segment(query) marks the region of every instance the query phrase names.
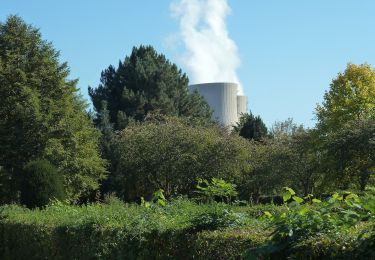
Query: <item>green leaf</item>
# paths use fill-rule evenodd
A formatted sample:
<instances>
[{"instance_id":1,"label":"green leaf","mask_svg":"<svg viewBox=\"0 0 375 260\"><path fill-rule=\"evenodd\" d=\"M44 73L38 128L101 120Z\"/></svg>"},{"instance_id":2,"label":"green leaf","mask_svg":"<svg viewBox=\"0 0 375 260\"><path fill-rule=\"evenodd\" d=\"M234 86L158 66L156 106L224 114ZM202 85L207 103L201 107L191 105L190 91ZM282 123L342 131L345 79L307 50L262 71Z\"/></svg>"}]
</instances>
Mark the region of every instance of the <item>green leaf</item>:
<instances>
[{"instance_id":1,"label":"green leaf","mask_svg":"<svg viewBox=\"0 0 375 260\"><path fill-rule=\"evenodd\" d=\"M305 201L303 199L297 196L293 196L292 199L297 202L299 203L303 203Z\"/></svg>"},{"instance_id":2,"label":"green leaf","mask_svg":"<svg viewBox=\"0 0 375 260\"><path fill-rule=\"evenodd\" d=\"M321 200L317 199L314 198L313 200L312 198L312 202L318 204L322 202Z\"/></svg>"},{"instance_id":3,"label":"green leaf","mask_svg":"<svg viewBox=\"0 0 375 260\"><path fill-rule=\"evenodd\" d=\"M343 200L343 197L338 194L339 193L336 193L332 194L332 196L330 200L333 201L339 201Z\"/></svg>"},{"instance_id":4,"label":"green leaf","mask_svg":"<svg viewBox=\"0 0 375 260\"><path fill-rule=\"evenodd\" d=\"M310 209L306 206L302 208L301 209L299 212L301 215L305 215L309 210Z\"/></svg>"},{"instance_id":5,"label":"green leaf","mask_svg":"<svg viewBox=\"0 0 375 260\"><path fill-rule=\"evenodd\" d=\"M291 194L289 192L285 192L284 194L283 192L282 198L283 196L283 201L286 202L291 198Z\"/></svg>"},{"instance_id":6,"label":"green leaf","mask_svg":"<svg viewBox=\"0 0 375 260\"><path fill-rule=\"evenodd\" d=\"M351 199L355 201L359 200L358 199L358 195L354 194L355 193L351 193L347 196L346 197L345 199L347 200L351 200Z\"/></svg>"},{"instance_id":7,"label":"green leaf","mask_svg":"<svg viewBox=\"0 0 375 260\"><path fill-rule=\"evenodd\" d=\"M295 195L296 194L294 190L293 189L288 187L284 187L284 189L290 193L291 195Z\"/></svg>"},{"instance_id":8,"label":"green leaf","mask_svg":"<svg viewBox=\"0 0 375 260\"><path fill-rule=\"evenodd\" d=\"M264 211L264 215L269 218L272 218L274 216L268 211Z\"/></svg>"},{"instance_id":9,"label":"green leaf","mask_svg":"<svg viewBox=\"0 0 375 260\"><path fill-rule=\"evenodd\" d=\"M159 204L161 206L165 207L166 205L166 201L161 199L159 199L157 200L157 204Z\"/></svg>"}]
</instances>

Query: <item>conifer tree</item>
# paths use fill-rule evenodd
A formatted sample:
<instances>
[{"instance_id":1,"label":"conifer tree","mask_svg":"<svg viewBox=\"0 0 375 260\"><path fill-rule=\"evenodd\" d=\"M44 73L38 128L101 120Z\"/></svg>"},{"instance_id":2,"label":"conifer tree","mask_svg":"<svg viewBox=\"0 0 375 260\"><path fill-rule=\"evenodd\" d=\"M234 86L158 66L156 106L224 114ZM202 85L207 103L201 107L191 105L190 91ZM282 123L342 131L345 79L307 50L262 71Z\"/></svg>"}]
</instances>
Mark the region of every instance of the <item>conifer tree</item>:
<instances>
[{"instance_id":1,"label":"conifer tree","mask_svg":"<svg viewBox=\"0 0 375 260\"><path fill-rule=\"evenodd\" d=\"M255 117L251 112L249 113L242 114L240 118L238 123L234 126L233 130L243 137L250 140L260 141L267 136L267 132L268 132L267 128L264 123L260 117L261 116L257 116Z\"/></svg>"},{"instance_id":2,"label":"conifer tree","mask_svg":"<svg viewBox=\"0 0 375 260\"><path fill-rule=\"evenodd\" d=\"M188 87L188 78L176 65L171 63L164 55L157 53L153 47L149 46L142 46L138 47L134 47L130 56L126 57L124 61L120 61L117 68L111 65L101 73L101 82L96 89L89 87L89 94L92 100L94 107L98 114L97 125L100 121L100 114L103 109L103 101L106 101L107 107L109 114L110 120L116 130L122 129L132 120L139 121L143 121L147 114L152 111L158 111L162 114L175 116L198 117L210 120L211 116L211 111L208 105L202 96L196 92L190 93Z\"/></svg>"}]
</instances>

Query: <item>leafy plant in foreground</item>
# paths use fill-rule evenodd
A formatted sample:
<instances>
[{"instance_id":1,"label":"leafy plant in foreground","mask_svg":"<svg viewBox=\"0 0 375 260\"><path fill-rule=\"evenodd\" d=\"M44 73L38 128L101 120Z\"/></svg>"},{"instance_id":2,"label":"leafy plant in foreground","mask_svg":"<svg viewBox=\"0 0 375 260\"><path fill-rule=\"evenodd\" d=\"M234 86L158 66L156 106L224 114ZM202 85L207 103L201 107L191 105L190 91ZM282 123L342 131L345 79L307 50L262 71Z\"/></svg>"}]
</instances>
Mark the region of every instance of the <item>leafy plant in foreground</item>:
<instances>
[{"instance_id":1,"label":"leafy plant in foreground","mask_svg":"<svg viewBox=\"0 0 375 260\"><path fill-rule=\"evenodd\" d=\"M162 189L161 189L157 190L157 191L153 193L153 196L152 201L158 205L163 207L167 205L166 204L167 201L164 195L164 190Z\"/></svg>"},{"instance_id":2,"label":"leafy plant in foreground","mask_svg":"<svg viewBox=\"0 0 375 260\"><path fill-rule=\"evenodd\" d=\"M167 201L164 195L164 190L162 189L160 189L153 193L153 194L151 202L147 202L144 198L145 197L141 197L141 204L140 202L141 207L149 208L153 205L157 205L160 206L165 207L167 203Z\"/></svg>"},{"instance_id":3,"label":"leafy plant in foreground","mask_svg":"<svg viewBox=\"0 0 375 260\"><path fill-rule=\"evenodd\" d=\"M197 190L196 193L200 195L200 197L207 201L212 201L216 198L220 198L222 202L227 201L225 202L230 202L232 197L234 197L238 195L237 191L236 190L236 185L234 184L229 183L222 179L214 178L212 178L211 182L208 181L204 179L198 178L198 185L196 186Z\"/></svg>"},{"instance_id":4,"label":"leafy plant in foreground","mask_svg":"<svg viewBox=\"0 0 375 260\"><path fill-rule=\"evenodd\" d=\"M297 196L293 189L285 187L282 195L286 211L278 215L273 215L269 212L265 212L265 217L271 220L271 224L274 228L271 239L267 245L248 252L248 256L268 256L277 255L278 257L283 256L290 255L296 245L314 236L318 236L324 234L331 236L336 235L340 231L347 230L351 227L369 216L370 212L363 207L361 200L357 195L349 192L340 193L334 193L328 200L323 202L315 198L310 194L303 198Z\"/></svg>"}]
</instances>

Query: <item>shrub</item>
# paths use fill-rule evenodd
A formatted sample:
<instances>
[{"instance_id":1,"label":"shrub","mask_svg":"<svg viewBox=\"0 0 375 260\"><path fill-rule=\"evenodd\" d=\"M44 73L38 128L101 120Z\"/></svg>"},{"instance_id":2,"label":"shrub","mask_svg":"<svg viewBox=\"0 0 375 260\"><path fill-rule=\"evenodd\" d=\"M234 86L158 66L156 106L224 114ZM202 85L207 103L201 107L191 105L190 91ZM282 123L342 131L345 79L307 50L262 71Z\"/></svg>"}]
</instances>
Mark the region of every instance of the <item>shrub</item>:
<instances>
[{"instance_id":1,"label":"shrub","mask_svg":"<svg viewBox=\"0 0 375 260\"><path fill-rule=\"evenodd\" d=\"M25 167L23 174L23 179L21 191L21 203L25 205L30 208L46 206L52 199L58 199L60 200L65 198L65 194L64 190L63 181L60 175L58 175L57 170L49 161L45 160L37 160L29 162Z\"/></svg>"},{"instance_id":2,"label":"shrub","mask_svg":"<svg viewBox=\"0 0 375 260\"><path fill-rule=\"evenodd\" d=\"M240 174L248 167L247 141L240 137L231 135L217 126L209 126L193 125L181 119L175 118L167 118L162 122L148 122L127 127L114 137L114 160L112 164L114 169L111 182L116 193L126 200L134 201L143 196L147 199L151 199L153 191L163 189L167 198L173 195L192 195L195 189L197 178L207 179L216 178L221 178L234 183L238 182Z\"/></svg>"},{"instance_id":3,"label":"shrub","mask_svg":"<svg viewBox=\"0 0 375 260\"><path fill-rule=\"evenodd\" d=\"M212 178L211 182L206 181L208 180L198 178L198 185L196 186L197 190L196 193L202 198L207 201L212 201L216 198L220 198L222 202L227 201L225 202L230 202L232 197L234 197L238 195L237 191L236 190L236 185L234 184L229 183L222 179Z\"/></svg>"},{"instance_id":4,"label":"shrub","mask_svg":"<svg viewBox=\"0 0 375 260\"><path fill-rule=\"evenodd\" d=\"M58 202L41 209L28 209L14 205L0 206L0 259L218 259L241 259L248 248L269 249L269 238L275 229L267 219L254 219L243 212L250 212L253 207L240 207L223 204L199 204L183 199L168 202L165 206L154 206L147 208L134 204L124 204L118 203L75 206ZM307 237L302 236L282 250L280 246L271 259L374 259L374 233L369 231L375 223L371 221L362 221L351 227L339 225L334 233L320 232L313 232ZM199 230L197 224L199 218L204 215L212 217ZM269 259L266 254L258 259ZM289 217L290 212L283 212ZM323 202L315 206L320 206Z\"/></svg>"},{"instance_id":5,"label":"shrub","mask_svg":"<svg viewBox=\"0 0 375 260\"><path fill-rule=\"evenodd\" d=\"M272 220L272 225L274 229L271 240L263 246L252 251L249 255L256 257L283 257L292 256L298 259L304 258L308 252L316 257L324 255L335 258L339 258L346 254L353 254L355 245L353 242L358 238L358 228L362 220L368 219L373 213L363 207L365 205L357 195L349 192L345 192L341 194L335 193L326 201L323 202L315 198L310 194L303 198L298 197L292 188L285 187L282 195L286 211L280 214L274 215L266 211L265 216ZM335 241L335 246L325 252L324 246L312 246L312 244L330 242ZM346 243L353 247L347 250ZM371 239L366 241L367 245ZM341 250L337 245L342 246Z\"/></svg>"},{"instance_id":6,"label":"shrub","mask_svg":"<svg viewBox=\"0 0 375 260\"><path fill-rule=\"evenodd\" d=\"M211 230L218 230L228 228L237 228L245 225L248 219L244 213L239 213L232 210L228 208L219 205L218 203L212 211L205 212L198 215L192 219L192 228L194 231Z\"/></svg>"},{"instance_id":7,"label":"shrub","mask_svg":"<svg viewBox=\"0 0 375 260\"><path fill-rule=\"evenodd\" d=\"M145 208L134 204L95 204L79 206L66 205L62 203L54 203L42 209L31 210L12 205L0 207L0 259L213 259L235 259L240 257L246 247L257 245L266 239L269 234L264 232L264 222L254 220L247 222L245 228L240 230L235 228L225 229L221 227L216 230L207 230L200 232L191 232L192 220L198 215L205 213L213 212L215 205L206 204L201 205L185 200L178 200L169 202L166 206ZM236 213L237 208L228 205L224 207L232 213Z\"/></svg>"},{"instance_id":8,"label":"shrub","mask_svg":"<svg viewBox=\"0 0 375 260\"><path fill-rule=\"evenodd\" d=\"M282 142L274 140L263 140L263 143L255 142L249 142L249 146L248 152L250 168L245 174L243 174L241 182L237 183L237 189L239 192L241 198L259 203L261 195L271 195L275 193L273 192L289 184L291 179L290 172L291 168L290 159L290 150L288 146Z\"/></svg>"}]
</instances>

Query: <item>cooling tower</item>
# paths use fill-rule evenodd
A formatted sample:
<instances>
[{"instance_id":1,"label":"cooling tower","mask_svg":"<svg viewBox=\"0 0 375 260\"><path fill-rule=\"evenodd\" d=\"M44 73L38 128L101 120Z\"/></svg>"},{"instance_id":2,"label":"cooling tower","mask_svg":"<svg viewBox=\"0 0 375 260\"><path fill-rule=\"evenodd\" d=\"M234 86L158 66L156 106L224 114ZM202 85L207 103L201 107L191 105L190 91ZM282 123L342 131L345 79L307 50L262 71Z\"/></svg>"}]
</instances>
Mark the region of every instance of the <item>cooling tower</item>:
<instances>
[{"instance_id":1,"label":"cooling tower","mask_svg":"<svg viewBox=\"0 0 375 260\"><path fill-rule=\"evenodd\" d=\"M237 98L237 117L240 118L241 114L243 114L247 113L247 98L246 96L238 95Z\"/></svg>"},{"instance_id":2,"label":"cooling tower","mask_svg":"<svg viewBox=\"0 0 375 260\"><path fill-rule=\"evenodd\" d=\"M194 91L196 89L206 100L210 106L213 111L213 117L225 126L231 126L236 123L238 119L237 112L237 93L238 85L234 83L205 83L203 84L190 85L190 89Z\"/></svg>"}]
</instances>

